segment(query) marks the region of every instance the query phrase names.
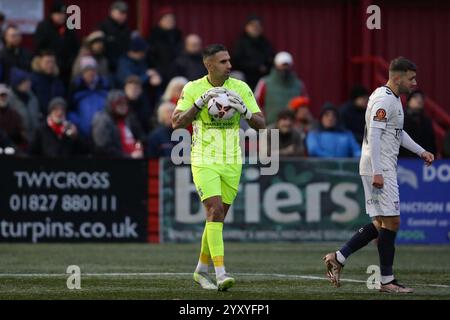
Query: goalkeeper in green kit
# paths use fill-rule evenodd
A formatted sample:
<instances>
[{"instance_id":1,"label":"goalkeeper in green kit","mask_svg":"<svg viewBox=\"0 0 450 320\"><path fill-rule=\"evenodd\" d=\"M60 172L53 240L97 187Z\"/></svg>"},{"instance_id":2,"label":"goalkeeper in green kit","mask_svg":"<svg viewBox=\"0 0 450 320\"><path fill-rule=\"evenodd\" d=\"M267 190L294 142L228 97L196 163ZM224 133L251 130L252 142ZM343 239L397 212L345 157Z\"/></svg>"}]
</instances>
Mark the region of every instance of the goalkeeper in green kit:
<instances>
[{"instance_id":1,"label":"goalkeeper in green kit","mask_svg":"<svg viewBox=\"0 0 450 320\"><path fill-rule=\"evenodd\" d=\"M244 117L253 129L265 129L265 120L257 104L252 91L245 82L229 77L231 69L230 56L227 50L223 45L215 44L207 47L203 52L203 62L208 71L207 75L197 80L189 82L184 88L173 115L172 125L174 129L187 127L191 122L193 126L193 134L191 148L191 165L193 178L197 191L206 210L206 223L202 238L200 257L193 276L195 281L204 289L213 289L223 291L233 286L235 281L225 270L224 259L223 226L225 217L237 194L242 166L241 151L239 141L240 118ZM226 120L213 118L208 111L208 102L212 99L224 94L228 96L229 105L235 112L231 118ZM215 268L216 284L207 272L211 259Z\"/></svg>"}]
</instances>

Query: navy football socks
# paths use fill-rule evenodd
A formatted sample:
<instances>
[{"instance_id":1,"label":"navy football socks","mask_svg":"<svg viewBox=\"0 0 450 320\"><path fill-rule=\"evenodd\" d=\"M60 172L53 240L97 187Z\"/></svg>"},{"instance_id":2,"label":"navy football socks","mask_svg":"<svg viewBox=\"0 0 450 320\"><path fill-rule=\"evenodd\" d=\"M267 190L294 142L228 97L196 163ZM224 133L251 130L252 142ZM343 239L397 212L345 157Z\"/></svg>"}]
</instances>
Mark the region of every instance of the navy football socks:
<instances>
[{"instance_id":1,"label":"navy football socks","mask_svg":"<svg viewBox=\"0 0 450 320\"><path fill-rule=\"evenodd\" d=\"M396 232L383 228L381 228L379 233L378 240L378 249L380 262L380 266L381 276L393 276L393 266L395 250L395 244Z\"/></svg>"},{"instance_id":2,"label":"navy football socks","mask_svg":"<svg viewBox=\"0 0 450 320\"><path fill-rule=\"evenodd\" d=\"M373 223L370 223L359 229L357 233L339 250L346 259L351 254L355 252L368 244L372 240L377 238L379 233Z\"/></svg>"}]
</instances>

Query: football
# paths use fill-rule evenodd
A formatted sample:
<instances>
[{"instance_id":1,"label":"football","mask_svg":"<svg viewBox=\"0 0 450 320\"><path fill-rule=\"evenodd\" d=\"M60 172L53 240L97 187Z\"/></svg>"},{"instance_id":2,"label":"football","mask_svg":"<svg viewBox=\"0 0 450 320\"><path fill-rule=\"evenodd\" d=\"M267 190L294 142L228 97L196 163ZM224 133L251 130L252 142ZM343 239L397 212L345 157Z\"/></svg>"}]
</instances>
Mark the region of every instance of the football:
<instances>
[{"instance_id":1,"label":"football","mask_svg":"<svg viewBox=\"0 0 450 320\"><path fill-rule=\"evenodd\" d=\"M229 104L229 100L227 95L223 93L224 94L220 94L216 97L210 99L208 103L208 113L216 120L228 120L234 115L235 109L230 106Z\"/></svg>"}]
</instances>

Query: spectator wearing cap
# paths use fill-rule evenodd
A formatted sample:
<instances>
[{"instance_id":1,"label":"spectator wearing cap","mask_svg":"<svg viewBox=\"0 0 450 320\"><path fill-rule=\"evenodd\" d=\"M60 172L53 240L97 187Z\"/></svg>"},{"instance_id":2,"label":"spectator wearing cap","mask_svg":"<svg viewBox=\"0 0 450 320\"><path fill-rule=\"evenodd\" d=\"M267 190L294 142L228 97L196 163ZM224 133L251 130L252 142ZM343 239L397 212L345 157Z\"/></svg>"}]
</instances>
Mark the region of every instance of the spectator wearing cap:
<instances>
[{"instance_id":1,"label":"spectator wearing cap","mask_svg":"<svg viewBox=\"0 0 450 320\"><path fill-rule=\"evenodd\" d=\"M365 120L365 114L367 106L369 94L367 89L360 85L354 85L350 92L350 99L341 106L339 110L343 125L345 126L345 128L351 131L360 145L362 145L363 140L364 136Z\"/></svg>"},{"instance_id":2,"label":"spectator wearing cap","mask_svg":"<svg viewBox=\"0 0 450 320\"><path fill-rule=\"evenodd\" d=\"M73 65L72 72L72 81L81 74L81 70L80 63L81 58L85 56L92 56L96 60L97 66L97 71L99 75L111 81L110 77L109 66L107 57L105 55L105 37L103 31L98 30L91 33L86 37L75 61Z\"/></svg>"},{"instance_id":3,"label":"spectator wearing cap","mask_svg":"<svg viewBox=\"0 0 450 320\"><path fill-rule=\"evenodd\" d=\"M360 157L361 153L361 148L350 131L344 129L339 122L339 113L336 107L330 103L325 103L321 111L319 122L319 128L308 133L306 138L307 152L310 157L333 158L339 158Z\"/></svg>"},{"instance_id":4,"label":"spectator wearing cap","mask_svg":"<svg viewBox=\"0 0 450 320\"><path fill-rule=\"evenodd\" d=\"M236 43L233 58L233 64L235 69L242 71L245 75L246 81L252 89L254 89L259 79L268 74L271 68L274 55L273 48L270 42L264 35L263 23L261 18L253 14L248 16L244 27L244 31Z\"/></svg>"},{"instance_id":5,"label":"spectator wearing cap","mask_svg":"<svg viewBox=\"0 0 450 320\"><path fill-rule=\"evenodd\" d=\"M269 75L266 76L259 80L255 90L255 98L265 114L267 123L272 125L276 121L278 112L286 108L288 105L289 100L296 96L302 95L307 96L305 86L302 81L297 76L292 69L294 61L290 53L282 51L282 52L277 53L274 59L274 66Z\"/></svg>"},{"instance_id":6,"label":"spectator wearing cap","mask_svg":"<svg viewBox=\"0 0 450 320\"><path fill-rule=\"evenodd\" d=\"M271 142L271 136L269 133L267 136L267 154L272 156L276 154L281 157L296 157L305 156L306 150L304 143L305 134L295 129L294 126L295 116L293 111L288 109L284 109L278 113L276 123L267 128L271 130L276 129L279 133L279 143L278 148L274 148L272 151ZM262 154L264 154L265 150L264 149Z\"/></svg>"},{"instance_id":7,"label":"spectator wearing cap","mask_svg":"<svg viewBox=\"0 0 450 320\"><path fill-rule=\"evenodd\" d=\"M25 130L22 121L21 116L10 106L11 93L10 89L4 84L0 84L0 129L4 131L13 144L15 148L19 149L23 151L27 148L27 142Z\"/></svg>"},{"instance_id":8,"label":"spectator wearing cap","mask_svg":"<svg viewBox=\"0 0 450 320\"><path fill-rule=\"evenodd\" d=\"M175 143L171 141L171 136L173 131L172 124L172 115L176 105L171 102L163 102L158 108L157 114L158 118L159 127L158 127L152 131L149 137L147 147L147 157L152 158L169 157L171 156L172 148L174 147Z\"/></svg>"},{"instance_id":9,"label":"spectator wearing cap","mask_svg":"<svg viewBox=\"0 0 450 320\"><path fill-rule=\"evenodd\" d=\"M96 60L91 56L85 56L80 59L81 74L74 80L72 90L70 102L70 110L68 117L78 128L82 137L90 137L92 120L95 114L99 111L103 110L110 85L108 80L98 74Z\"/></svg>"},{"instance_id":10,"label":"spectator wearing cap","mask_svg":"<svg viewBox=\"0 0 450 320\"><path fill-rule=\"evenodd\" d=\"M138 120L142 129L144 134L148 134L154 125L152 121L153 114L153 110L150 106L147 96L143 93L143 89L141 81L139 77L134 75L132 75L126 78L124 89L130 111L130 113L134 114Z\"/></svg>"},{"instance_id":11,"label":"spectator wearing cap","mask_svg":"<svg viewBox=\"0 0 450 320\"><path fill-rule=\"evenodd\" d=\"M311 113L310 108L310 99L305 96L296 96L290 100L288 105L289 109L293 111L295 116L294 124L294 128L300 132L304 134L312 130L317 128L317 122Z\"/></svg>"},{"instance_id":12,"label":"spectator wearing cap","mask_svg":"<svg viewBox=\"0 0 450 320\"><path fill-rule=\"evenodd\" d=\"M50 101L53 97L61 96L65 96L66 92L64 84L58 77L59 71L54 53L50 51L42 51L39 55L33 58L32 65L31 82L32 80L32 89L34 93L38 98L40 110L43 115L47 114L47 108Z\"/></svg>"},{"instance_id":13,"label":"spectator wearing cap","mask_svg":"<svg viewBox=\"0 0 450 320\"><path fill-rule=\"evenodd\" d=\"M21 116L22 121L27 137L27 141L31 141L34 132L40 124L42 118L37 97L34 94L31 89L31 78L29 73L20 69L14 68L11 71L11 85L12 91L10 103L11 107Z\"/></svg>"},{"instance_id":14,"label":"spectator wearing cap","mask_svg":"<svg viewBox=\"0 0 450 320\"><path fill-rule=\"evenodd\" d=\"M0 51L0 61L2 61L5 67L5 73L6 79L3 80L7 83L10 83L10 73L11 68L19 68L27 71L31 71L31 55L22 45L22 35L18 27L14 25L10 25L5 29L4 36L4 47Z\"/></svg>"},{"instance_id":15,"label":"spectator wearing cap","mask_svg":"<svg viewBox=\"0 0 450 320\"><path fill-rule=\"evenodd\" d=\"M70 157L80 155L84 155L88 153L87 145L80 139L77 129L75 125L66 120L67 103L62 97L55 97L50 102L48 108L48 114L44 123L35 131L29 150L29 154L34 156L53 157Z\"/></svg>"},{"instance_id":16,"label":"spectator wearing cap","mask_svg":"<svg viewBox=\"0 0 450 320\"><path fill-rule=\"evenodd\" d=\"M105 53L109 63L109 69L111 74L115 74L117 67L118 60L122 55L126 54L129 48L130 38L131 33L127 22L128 14L128 5L122 1L116 1L111 5L108 18L99 24L98 29L104 33L105 37Z\"/></svg>"},{"instance_id":17,"label":"spectator wearing cap","mask_svg":"<svg viewBox=\"0 0 450 320\"><path fill-rule=\"evenodd\" d=\"M144 85L149 85L155 87L161 86L161 78L158 72L154 69L149 67L146 61L145 56L148 46L146 42L143 38L137 36L132 38L129 49L126 55L122 56L119 60L116 76L116 81L119 87L123 87L128 76L133 75L137 75L141 80Z\"/></svg>"},{"instance_id":18,"label":"spectator wearing cap","mask_svg":"<svg viewBox=\"0 0 450 320\"><path fill-rule=\"evenodd\" d=\"M94 151L97 156L101 156L119 158L143 158L142 132L140 130L139 124L135 118L129 113L129 108L126 97L124 92L120 90L111 90L108 95L105 110L96 114L93 122L92 137L94 145Z\"/></svg>"},{"instance_id":19,"label":"spectator wearing cap","mask_svg":"<svg viewBox=\"0 0 450 320\"><path fill-rule=\"evenodd\" d=\"M57 64L60 70L60 77L63 81L65 85L69 85L71 73L71 68L77 54L79 46L75 31L66 27L66 7L64 3L57 1L51 6L50 16L46 19L38 24L34 36L34 45L37 52L41 52L43 50L52 50L55 54Z\"/></svg>"},{"instance_id":20,"label":"spectator wearing cap","mask_svg":"<svg viewBox=\"0 0 450 320\"><path fill-rule=\"evenodd\" d=\"M181 55L176 58L172 66L173 70L171 73L171 77L180 76L185 77L190 81L198 79L202 77L208 73L204 65L202 55L202 41L200 37L196 34L189 34L185 39L185 43L184 50Z\"/></svg>"},{"instance_id":21,"label":"spectator wearing cap","mask_svg":"<svg viewBox=\"0 0 450 320\"><path fill-rule=\"evenodd\" d=\"M155 65L163 80L163 87L167 84L171 77L171 71L174 60L181 54L183 47L183 40L181 32L177 27L175 14L173 8L169 7L162 7L157 14L157 24L151 31L148 40L149 46L150 46L147 60L149 65Z\"/></svg>"},{"instance_id":22,"label":"spectator wearing cap","mask_svg":"<svg viewBox=\"0 0 450 320\"><path fill-rule=\"evenodd\" d=\"M403 129L409 134L411 138L428 151L436 155L437 150L435 140L435 136L431 119L425 113L425 94L420 90L415 90L408 96L407 101ZM418 156L401 146L399 156L402 157L409 157L414 158Z\"/></svg>"}]
</instances>

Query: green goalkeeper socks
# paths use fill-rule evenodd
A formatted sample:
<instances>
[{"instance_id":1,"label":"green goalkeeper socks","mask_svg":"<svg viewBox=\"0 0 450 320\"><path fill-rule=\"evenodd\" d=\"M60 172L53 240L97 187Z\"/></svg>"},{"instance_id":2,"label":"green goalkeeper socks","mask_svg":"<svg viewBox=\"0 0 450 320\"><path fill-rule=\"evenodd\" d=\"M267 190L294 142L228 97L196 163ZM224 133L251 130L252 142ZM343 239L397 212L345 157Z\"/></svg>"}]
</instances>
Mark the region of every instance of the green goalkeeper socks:
<instances>
[{"instance_id":1,"label":"green goalkeeper socks","mask_svg":"<svg viewBox=\"0 0 450 320\"><path fill-rule=\"evenodd\" d=\"M196 272L208 272L208 268L211 256L208 244L207 233L207 229L206 224L204 230L202 237L201 248L200 256L196 270Z\"/></svg>"},{"instance_id":2,"label":"green goalkeeper socks","mask_svg":"<svg viewBox=\"0 0 450 320\"><path fill-rule=\"evenodd\" d=\"M206 225L208 244L209 248L213 261L216 273L216 276L220 276L220 275L225 273L224 262L224 254L223 231L223 222L207 222Z\"/></svg>"}]
</instances>

